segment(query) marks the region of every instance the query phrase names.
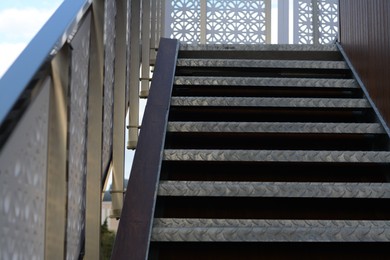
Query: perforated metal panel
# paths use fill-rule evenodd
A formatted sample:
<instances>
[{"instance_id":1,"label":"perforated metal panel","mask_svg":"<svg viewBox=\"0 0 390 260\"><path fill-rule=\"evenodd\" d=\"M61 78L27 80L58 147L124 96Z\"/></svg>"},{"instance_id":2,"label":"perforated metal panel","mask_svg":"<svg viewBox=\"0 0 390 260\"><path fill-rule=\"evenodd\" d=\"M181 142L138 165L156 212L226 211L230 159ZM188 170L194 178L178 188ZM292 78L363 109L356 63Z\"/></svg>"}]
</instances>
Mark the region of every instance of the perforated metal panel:
<instances>
[{"instance_id":1,"label":"perforated metal panel","mask_svg":"<svg viewBox=\"0 0 390 260\"><path fill-rule=\"evenodd\" d=\"M103 123L103 140L102 169L104 174L107 169L111 156L112 152L113 131L112 133L113 125L113 97L114 75L115 44L115 26L116 6L115 1L106 1L105 25L104 32L105 51L104 80L104 112Z\"/></svg>"},{"instance_id":2,"label":"perforated metal panel","mask_svg":"<svg viewBox=\"0 0 390 260\"><path fill-rule=\"evenodd\" d=\"M11 136L3 148L0 157L0 201L0 259L43 259L44 257L46 188L47 164L47 143L48 121L48 112L51 80L47 79L44 84L43 88L35 100L30 106Z\"/></svg>"},{"instance_id":3,"label":"perforated metal panel","mask_svg":"<svg viewBox=\"0 0 390 260\"><path fill-rule=\"evenodd\" d=\"M88 78L90 26L90 14L86 19L75 36L71 44L73 48L71 65L70 100L69 134L68 163L68 199L67 234L67 250L66 259L78 259L80 252L81 242L83 239L83 232L85 225L85 206L86 150L87 128L87 108Z\"/></svg>"}]
</instances>

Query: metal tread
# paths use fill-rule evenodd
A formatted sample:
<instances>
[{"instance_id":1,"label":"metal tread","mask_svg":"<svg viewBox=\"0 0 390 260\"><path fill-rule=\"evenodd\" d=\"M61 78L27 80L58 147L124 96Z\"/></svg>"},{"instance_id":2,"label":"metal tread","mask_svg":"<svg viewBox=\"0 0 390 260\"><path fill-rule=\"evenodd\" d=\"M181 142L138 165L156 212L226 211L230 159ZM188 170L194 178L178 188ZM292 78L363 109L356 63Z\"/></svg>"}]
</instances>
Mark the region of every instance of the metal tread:
<instances>
[{"instance_id":1,"label":"metal tread","mask_svg":"<svg viewBox=\"0 0 390 260\"><path fill-rule=\"evenodd\" d=\"M381 134L385 132L382 126L376 123L299 123L287 122L283 123L275 122L265 122L261 123L257 122L168 122L167 132L199 132L218 133L222 132L229 133L321 133L354 134Z\"/></svg>"},{"instance_id":2,"label":"metal tread","mask_svg":"<svg viewBox=\"0 0 390 260\"><path fill-rule=\"evenodd\" d=\"M338 163L390 163L390 151L328 151L306 150L204 150L182 149L165 149L163 155L164 160L171 161L221 161L244 162L315 162Z\"/></svg>"},{"instance_id":3,"label":"metal tread","mask_svg":"<svg viewBox=\"0 0 390 260\"><path fill-rule=\"evenodd\" d=\"M237 59L178 59L177 66L194 67L218 67L259 68L285 68L308 69L348 69L346 62L342 61L327 61L305 60L259 60Z\"/></svg>"},{"instance_id":4,"label":"metal tread","mask_svg":"<svg viewBox=\"0 0 390 260\"><path fill-rule=\"evenodd\" d=\"M318 52L327 51L338 52L338 47L334 44L320 45L306 44L308 45L302 44L245 44L192 44L180 43L180 51L314 51Z\"/></svg>"},{"instance_id":5,"label":"metal tread","mask_svg":"<svg viewBox=\"0 0 390 260\"><path fill-rule=\"evenodd\" d=\"M263 77L259 78L255 77L209 77L187 76L175 76L174 84L179 86L182 85L191 86L189 85L220 86L251 86L278 87L298 87L331 88L357 88L359 87L357 83L354 79L340 79L310 78L285 78Z\"/></svg>"},{"instance_id":6,"label":"metal tread","mask_svg":"<svg viewBox=\"0 0 390 260\"><path fill-rule=\"evenodd\" d=\"M352 99L330 98L278 98L248 97L172 97L171 102L171 106L223 106L246 107L299 107L322 108L369 108L370 106L369 102L365 99Z\"/></svg>"},{"instance_id":7,"label":"metal tread","mask_svg":"<svg viewBox=\"0 0 390 260\"><path fill-rule=\"evenodd\" d=\"M178 242L381 242L386 242L390 241L390 221L374 221L366 220L362 221L346 220L269 220L247 219L169 219L156 218L153 225L151 241Z\"/></svg>"},{"instance_id":8,"label":"metal tread","mask_svg":"<svg viewBox=\"0 0 390 260\"><path fill-rule=\"evenodd\" d=\"M380 199L390 198L390 183L334 183L282 182L242 182L204 181L160 181L158 191L158 196L191 196L200 197L204 196L211 197L262 197L307 198L373 198Z\"/></svg>"}]
</instances>

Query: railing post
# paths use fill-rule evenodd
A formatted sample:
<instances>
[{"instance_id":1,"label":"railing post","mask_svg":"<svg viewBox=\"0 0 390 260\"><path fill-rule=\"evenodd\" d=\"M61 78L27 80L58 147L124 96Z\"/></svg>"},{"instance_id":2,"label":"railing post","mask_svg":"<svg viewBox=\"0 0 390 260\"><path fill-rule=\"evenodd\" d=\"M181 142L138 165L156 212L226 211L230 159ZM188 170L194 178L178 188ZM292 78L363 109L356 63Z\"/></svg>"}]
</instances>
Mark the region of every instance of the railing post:
<instances>
[{"instance_id":1,"label":"railing post","mask_svg":"<svg viewBox=\"0 0 390 260\"><path fill-rule=\"evenodd\" d=\"M139 115L139 86L140 70L139 72L140 58L140 16L141 4L140 0L132 0L131 3L130 33L130 77L129 82L130 86L129 91L129 123L128 127L129 131L129 137L127 145L127 149L134 149L137 147L138 137Z\"/></svg>"},{"instance_id":2,"label":"railing post","mask_svg":"<svg viewBox=\"0 0 390 260\"><path fill-rule=\"evenodd\" d=\"M142 32L141 30L142 38L141 36L142 42L142 70L141 85L140 98L147 98L149 94L150 76L150 32L151 14L150 16L151 10L151 5L150 0L143 0L142 9Z\"/></svg>"},{"instance_id":3,"label":"railing post","mask_svg":"<svg viewBox=\"0 0 390 260\"><path fill-rule=\"evenodd\" d=\"M172 16L171 18L172 10L172 2L169 0L160 0L162 1L161 6L161 24L160 37L165 37L170 38L171 36L172 28L170 27L172 23Z\"/></svg>"},{"instance_id":4,"label":"railing post","mask_svg":"<svg viewBox=\"0 0 390 260\"><path fill-rule=\"evenodd\" d=\"M47 175L46 206L46 231L45 259L64 259L65 247L66 206L67 196L66 186L67 164L67 151L68 107L68 94L70 58L69 60L70 46L66 44L57 54L51 63L51 70L53 85L50 98L49 119L48 148L48 171Z\"/></svg>"},{"instance_id":5,"label":"railing post","mask_svg":"<svg viewBox=\"0 0 390 260\"><path fill-rule=\"evenodd\" d=\"M320 36L319 27L319 11L318 0L312 0L312 19L313 37L313 44L319 44L319 34Z\"/></svg>"},{"instance_id":6,"label":"railing post","mask_svg":"<svg viewBox=\"0 0 390 260\"><path fill-rule=\"evenodd\" d=\"M103 106L103 78L104 56L104 1L100 0L94 0L92 7L91 39L90 48L90 63L88 103L88 124L87 163L87 173L86 198L85 257L86 260L100 259L100 237L101 215L101 194L102 172L102 156Z\"/></svg>"},{"instance_id":7,"label":"railing post","mask_svg":"<svg viewBox=\"0 0 390 260\"><path fill-rule=\"evenodd\" d=\"M289 0L278 0L278 44L288 44L289 42Z\"/></svg>"},{"instance_id":8,"label":"railing post","mask_svg":"<svg viewBox=\"0 0 390 260\"><path fill-rule=\"evenodd\" d=\"M265 2L265 16L266 16L265 20L266 26L265 24L266 32L266 43L269 44L271 43L272 27L272 5L271 0L264 0Z\"/></svg>"},{"instance_id":9,"label":"railing post","mask_svg":"<svg viewBox=\"0 0 390 260\"><path fill-rule=\"evenodd\" d=\"M116 33L115 54L115 58L114 107L113 134L113 163L112 186L112 209L111 216L116 218L120 217L123 204L124 178L124 160L125 138L125 122L126 100L126 56L127 45L126 41L127 21L127 1L116 0Z\"/></svg>"},{"instance_id":10,"label":"railing post","mask_svg":"<svg viewBox=\"0 0 390 260\"><path fill-rule=\"evenodd\" d=\"M149 60L151 65L153 65L152 62L153 61L155 60L156 56L157 40L157 0L152 0L151 9L151 22L150 20L151 28L150 48L150 58Z\"/></svg>"},{"instance_id":11,"label":"railing post","mask_svg":"<svg viewBox=\"0 0 390 260\"><path fill-rule=\"evenodd\" d=\"M200 0L200 43L202 44L206 44L207 38L206 40L207 32L207 0Z\"/></svg>"}]
</instances>

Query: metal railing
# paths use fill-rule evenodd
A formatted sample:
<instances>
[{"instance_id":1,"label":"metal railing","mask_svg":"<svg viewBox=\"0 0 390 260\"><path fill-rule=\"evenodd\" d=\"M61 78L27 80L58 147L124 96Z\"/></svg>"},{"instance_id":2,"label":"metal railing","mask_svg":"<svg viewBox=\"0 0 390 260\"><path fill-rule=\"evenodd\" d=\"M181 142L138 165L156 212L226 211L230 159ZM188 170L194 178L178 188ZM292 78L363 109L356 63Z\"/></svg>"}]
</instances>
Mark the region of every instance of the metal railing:
<instances>
[{"instance_id":1,"label":"metal railing","mask_svg":"<svg viewBox=\"0 0 390 260\"><path fill-rule=\"evenodd\" d=\"M87 259L99 259L100 252L101 194L108 172L113 172L112 195L112 217L120 217L123 201L123 188L126 114L130 115L127 125L129 133L128 149L135 149L138 141L139 121L139 98L148 96L151 73L150 67L154 62L160 36L173 36L184 42L209 43L271 43L272 3L277 2L279 6L279 43L286 43L287 21L292 20L282 15L288 13L290 18L294 14L289 7L290 0L240 1L185 0L177 1L154 0L66 0L55 13L0 80L0 230L0 254L2 259L24 258L33 259L76 259L83 256ZM337 1L307 0L293 1L303 8L295 10L294 20L302 22L302 28L310 28L293 41L303 43L327 43L337 32L334 18L337 14ZM232 15L229 4L241 2ZM322 22L333 18L330 24L322 27ZM238 22L236 27L229 26L235 18ZM329 37L325 35L321 28L328 28ZM250 8L260 8L261 13L257 14Z\"/></svg>"},{"instance_id":2,"label":"metal railing","mask_svg":"<svg viewBox=\"0 0 390 260\"><path fill-rule=\"evenodd\" d=\"M144 66L142 78L150 78L150 53L153 58L160 36L161 0L142 1L138 0L66 0L44 26L0 80L0 191L0 221L1 225L0 259L77 259L84 256L88 259L99 259L102 191L108 172L113 171L113 217L120 217L123 201L123 186L126 114L128 110L131 116L129 127L133 136L129 143L130 148L135 148L138 135L138 107L140 94L147 96L150 81L145 79L140 93L140 66ZM140 19L143 25L137 24Z\"/></svg>"}]
</instances>

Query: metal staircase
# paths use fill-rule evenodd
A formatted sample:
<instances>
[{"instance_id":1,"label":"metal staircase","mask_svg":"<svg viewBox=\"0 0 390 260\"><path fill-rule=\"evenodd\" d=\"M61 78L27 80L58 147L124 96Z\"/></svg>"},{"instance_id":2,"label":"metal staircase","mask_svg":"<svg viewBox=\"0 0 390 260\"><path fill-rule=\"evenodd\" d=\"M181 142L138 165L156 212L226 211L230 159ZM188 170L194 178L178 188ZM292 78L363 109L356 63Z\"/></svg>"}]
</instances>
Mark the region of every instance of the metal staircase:
<instances>
[{"instance_id":1,"label":"metal staircase","mask_svg":"<svg viewBox=\"0 0 390 260\"><path fill-rule=\"evenodd\" d=\"M384 243L390 240L390 209L388 205L390 194L388 180L390 156L388 138L346 64L335 46L231 46L199 46L181 45L177 65L172 97L151 239L149 259L259 259L264 257L297 258L381 256L387 250Z\"/></svg>"},{"instance_id":2,"label":"metal staircase","mask_svg":"<svg viewBox=\"0 0 390 260\"><path fill-rule=\"evenodd\" d=\"M190 259L316 259L381 258L387 255L390 236L390 185L388 181L390 166L389 138L379 121L368 99L356 81L336 46L274 45L249 46L243 45L181 45L177 62L172 58L164 63L157 57L156 70L142 128L113 255L113 259ZM163 46L170 45L173 53L176 44L165 39L158 55L169 57ZM149 156L156 161L145 163L144 156ZM176 66L174 79L168 74L173 74L175 62ZM162 67L167 71L161 74L158 67ZM163 91L164 77L167 85ZM157 142L156 146L144 148Z\"/></svg>"}]
</instances>

